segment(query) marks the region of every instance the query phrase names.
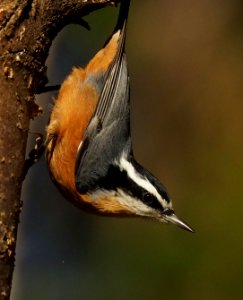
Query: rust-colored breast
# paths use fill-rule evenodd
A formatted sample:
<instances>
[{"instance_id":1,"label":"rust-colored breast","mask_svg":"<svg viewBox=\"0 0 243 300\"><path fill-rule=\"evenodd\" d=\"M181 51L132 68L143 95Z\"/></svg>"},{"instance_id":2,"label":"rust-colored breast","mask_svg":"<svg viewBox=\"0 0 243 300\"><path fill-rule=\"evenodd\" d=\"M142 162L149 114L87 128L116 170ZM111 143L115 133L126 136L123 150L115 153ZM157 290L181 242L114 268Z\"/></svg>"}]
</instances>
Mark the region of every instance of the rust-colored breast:
<instances>
[{"instance_id":1,"label":"rust-colored breast","mask_svg":"<svg viewBox=\"0 0 243 300\"><path fill-rule=\"evenodd\" d=\"M129 208L122 205L117 201L116 196L108 197L104 196L98 199L93 199L92 196L88 195L80 195L81 198L83 202L86 206L87 211L90 207L92 211L92 209L96 212L100 213L101 214L108 215L131 216L135 214L129 209Z\"/></svg>"},{"instance_id":2,"label":"rust-colored breast","mask_svg":"<svg viewBox=\"0 0 243 300\"><path fill-rule=\"evenodd\" d=\"M49 126L47 128L47 140L50 139L50 142L47 146L47 157L49 157L48 164L52 179L64 194L72 201L77 201L84 202L84 206L93 206L92 202L88 200L85 196L80 197L75 188L74 170L77 150L79 145L83 138L85 130L95 110L99 96L95 86L91 86L89 81L88 85L85 80L90 73L94 76L106 71L116 54L119 37L119 32L114 34L111 40L104 49L100 50L89 63L85 69L79 68L74 68L72 72L63 83L51 114ZM115 212L122 209L110 204L108 199L103 199L94 202L94 210L102 210L102 205L106 206L108 211ZM54 140L51 139L52 135L56 139L54 144ZM50 156L49 154L53 145L53 150Z\"/></svg>"}]
</instances>

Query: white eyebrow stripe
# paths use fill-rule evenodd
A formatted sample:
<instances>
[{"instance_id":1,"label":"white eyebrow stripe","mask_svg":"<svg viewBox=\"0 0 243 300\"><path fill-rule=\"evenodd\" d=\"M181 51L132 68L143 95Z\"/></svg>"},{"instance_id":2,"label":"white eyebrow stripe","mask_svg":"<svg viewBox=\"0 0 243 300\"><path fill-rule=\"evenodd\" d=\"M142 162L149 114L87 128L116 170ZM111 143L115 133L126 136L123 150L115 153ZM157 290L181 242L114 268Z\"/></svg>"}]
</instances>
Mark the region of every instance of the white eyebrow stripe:
<instances>
[{"instance_id":1,"label":"white eyebrow stripe","mask_svg":"<svg viewBox=\"0 0 243 300\"><path fill-rule=\"evenodd\" d=\"M156 189L148 180L143 178L135 169L133 166L123 155L120 160L120 162L119 166L121 170L125 170L130 178L140 186L147 191L153 195L164 205L164 201Z\"/></svg>"}]
</instances>

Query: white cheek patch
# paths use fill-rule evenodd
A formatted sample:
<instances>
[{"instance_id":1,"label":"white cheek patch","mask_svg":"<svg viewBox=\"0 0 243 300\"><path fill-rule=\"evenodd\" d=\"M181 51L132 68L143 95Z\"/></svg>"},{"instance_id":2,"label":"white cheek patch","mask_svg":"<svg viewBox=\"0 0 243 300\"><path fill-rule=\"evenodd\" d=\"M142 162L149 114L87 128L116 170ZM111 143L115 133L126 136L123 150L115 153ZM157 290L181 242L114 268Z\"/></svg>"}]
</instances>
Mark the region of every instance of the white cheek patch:
<instances>
[{"instance_id":1,"label":"white cheek patch","mask_svg":"<svg viewBox=\"0 0 243 300\"><path fill-rule=\"evenodd\" d=\"M121 157L120 161L118 164L121 170L125 170L130 178L138 185L147 191L151 194L155 196L162 205L164 207L168 207L169 205L161 196L158 192L156 188L151 184L147 178L143 177L138 173L130 162L126 159L126 155L124 153Z\"/></svg>"},{"instance_id":2,"label":"white cheek patch","mask_svg":"<svg viewBox=\"0 0 243 300\"><path fill-rule=\"evenodd\" d=\"M116 191L99 190L92 193L89 193L90 198L91 196L92 201L98 201L102 198L107 197L115 197L117 202L118 202L125 208L129 210L132 214L143 217L149 217L153 218L158 214L158 218L159 220L160 216L157 211L154 209L146 205L142 202L134 198L127 194L123 191L123 190L119 189Z\"/></svg>"},{"instance_id":3,"label":"white cheek patch","mask_svg":"<svg viewBox=\"0 0 243 300\"><path fill-rule=\"evenodd\" d=\"M134 214L139 216L146 217L155 217L156 211L156 210L146 205L142 202L128 195L123 191L120 189L118 189L117 199L121 205L128 207Z\"/></svg>"}]
</instances>

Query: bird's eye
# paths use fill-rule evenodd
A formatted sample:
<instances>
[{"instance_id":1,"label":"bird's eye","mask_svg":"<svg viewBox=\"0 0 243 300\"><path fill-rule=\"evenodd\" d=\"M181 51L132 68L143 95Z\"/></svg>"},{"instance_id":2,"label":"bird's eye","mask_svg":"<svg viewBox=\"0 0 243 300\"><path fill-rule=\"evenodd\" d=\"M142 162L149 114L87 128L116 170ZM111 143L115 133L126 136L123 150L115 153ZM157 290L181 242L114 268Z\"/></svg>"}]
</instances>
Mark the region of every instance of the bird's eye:
<instances>
[{"instance_id":1,"label":"bird's eye","mask_svg":"<svg viewBox=\"0 0 243 300\"><path fill-rule=\"evenodd\" d=\"M156 196L153 195L147 192L143 194L143 202L147 205L155 209L159 210L163 209L161 204L156 197Z\"/></svg>"},{"instance_id":2,"label":"bird's eye","mask_svg":"<svg viewBox=\"0 0 243 300\"><path fill-rule=\"evenodd\" d=\"M153 203L157 202L157 200L155 196L149 193L145 193L143 196L143 198L144 202L148 205L152 205Z\"/></svg>"}]
</instances>

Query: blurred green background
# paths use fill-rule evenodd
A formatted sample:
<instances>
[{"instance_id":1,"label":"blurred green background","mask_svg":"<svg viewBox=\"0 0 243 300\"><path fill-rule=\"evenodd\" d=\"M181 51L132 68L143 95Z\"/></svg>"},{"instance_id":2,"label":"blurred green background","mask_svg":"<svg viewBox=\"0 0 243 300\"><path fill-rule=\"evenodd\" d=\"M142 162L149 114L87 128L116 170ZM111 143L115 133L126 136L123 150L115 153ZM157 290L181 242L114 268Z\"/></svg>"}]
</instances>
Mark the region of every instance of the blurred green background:
<instances>
[{"instance_id":1,"label":"blurred green background","mask_svg":"<svg viewBox=\"0 0 243 300\"><path fill-rule=\"evenodd\" d=\"M65 299L118 299L146 300L151 299L243 299L243 183L243 31L243 2L239 0L192 1L186 0L142 1L132 0L127 41L127 55L131 79L132 119L132 130L134 149L137 159L162 180L172 197L177 214L195 228L197 234L190 234L177 228L138 219L120 219L99 217L85 214L63 199L50 180L44 159L32 168L24 185L22 199L24 203L19 229L16 264L13 285L12 300ZM60 84L73 66L84 65L103 44L114 28L118 9L110 7L93 13L85 18L91 26L90 32L78 26L67 26L54 41L48 61L48 74L51 84ZM32 131L44 131L53 102L51 93L38 97L38 101L46 112L32 123ZM36 136L30 134L30 147Z\"/></svg>"}]
</instances>

